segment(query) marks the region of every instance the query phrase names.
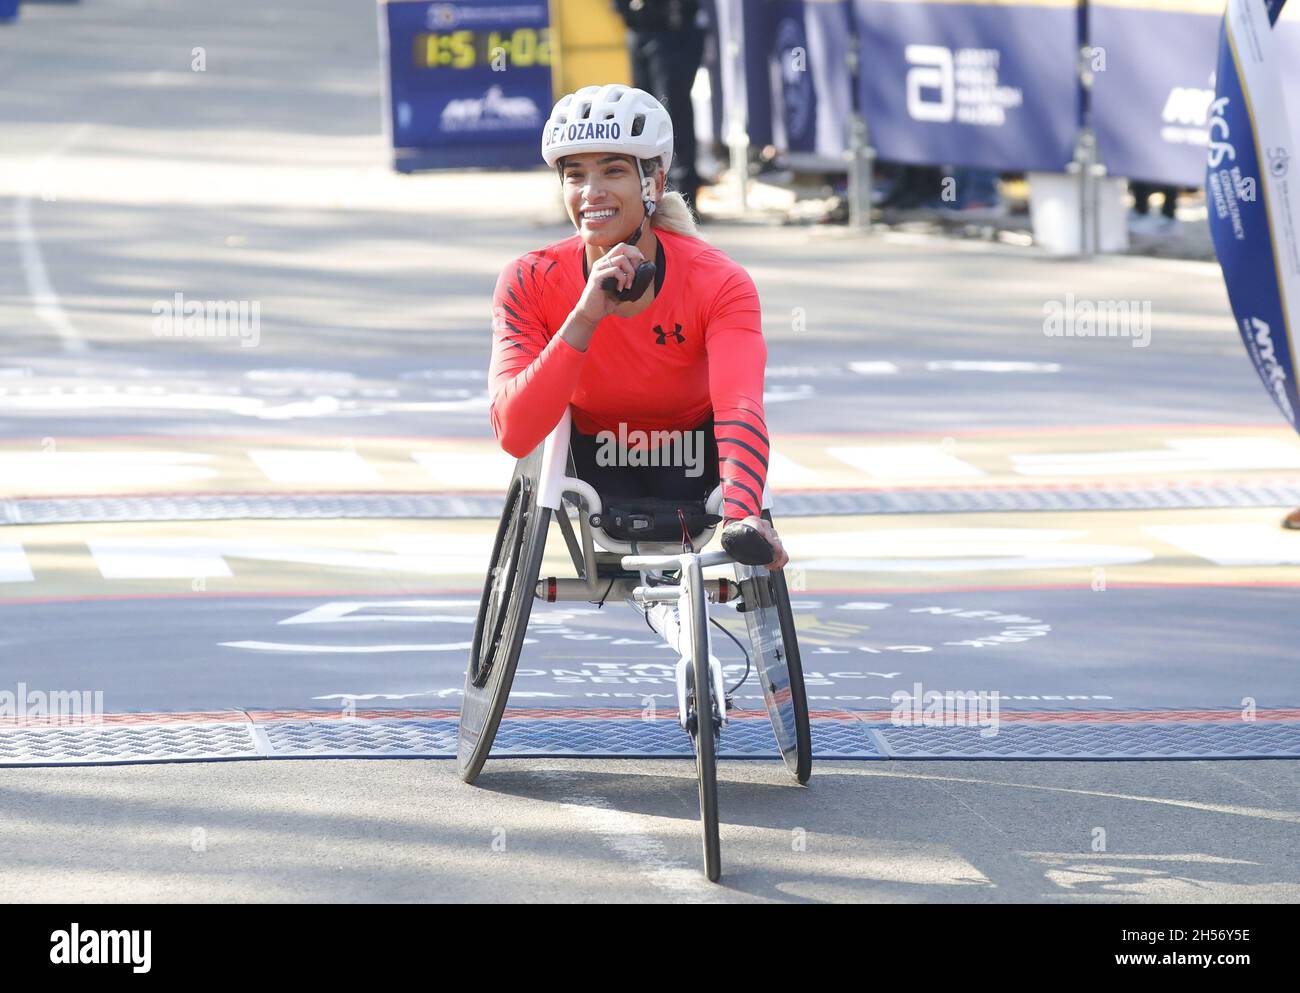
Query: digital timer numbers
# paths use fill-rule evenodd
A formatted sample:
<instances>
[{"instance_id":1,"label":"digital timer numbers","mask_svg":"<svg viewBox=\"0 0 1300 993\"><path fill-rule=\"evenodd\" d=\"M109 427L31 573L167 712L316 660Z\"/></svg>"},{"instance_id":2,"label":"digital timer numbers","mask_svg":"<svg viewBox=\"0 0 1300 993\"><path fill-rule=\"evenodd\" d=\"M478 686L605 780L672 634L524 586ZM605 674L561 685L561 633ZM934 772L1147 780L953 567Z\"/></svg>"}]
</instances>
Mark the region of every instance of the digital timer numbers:
<instances>
[{"instance_id":1,"label":"digital timer numbers","mask_svg":"<svg viewBox=\"0 0 1300 993\"><path fill-rule=\"evenodd\" d=\"M485 33L463 30L445 33L426 33L417 35L415 41L415 65L420 68L471 69L501 59L503 65L520 67L547 66L551 64L549 29L519 28L511 32L494 31Z\"/></svg>"}]
</instances>

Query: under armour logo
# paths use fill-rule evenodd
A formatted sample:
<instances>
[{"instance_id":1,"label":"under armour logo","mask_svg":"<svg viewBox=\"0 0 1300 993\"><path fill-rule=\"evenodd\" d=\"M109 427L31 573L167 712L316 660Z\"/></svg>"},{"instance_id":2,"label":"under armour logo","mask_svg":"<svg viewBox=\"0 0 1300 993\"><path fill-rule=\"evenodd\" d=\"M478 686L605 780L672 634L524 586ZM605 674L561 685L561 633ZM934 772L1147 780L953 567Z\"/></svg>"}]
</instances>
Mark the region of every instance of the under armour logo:
<instances>
[{"instance_id":1,"label":"under armour logo","mask_svg":"<svg viewBox=\"0 0 1300 993\"><path fill-rule=\"evenodd\" d=\"M686 339L682 333L682 325L675 323L673 332L666 332L659 325L654 326L653 331L656 335L656 344L662 345L666 343L666 339L669 334L673 335L677 344L682 342Z\"/></svg>"}]
</instances>

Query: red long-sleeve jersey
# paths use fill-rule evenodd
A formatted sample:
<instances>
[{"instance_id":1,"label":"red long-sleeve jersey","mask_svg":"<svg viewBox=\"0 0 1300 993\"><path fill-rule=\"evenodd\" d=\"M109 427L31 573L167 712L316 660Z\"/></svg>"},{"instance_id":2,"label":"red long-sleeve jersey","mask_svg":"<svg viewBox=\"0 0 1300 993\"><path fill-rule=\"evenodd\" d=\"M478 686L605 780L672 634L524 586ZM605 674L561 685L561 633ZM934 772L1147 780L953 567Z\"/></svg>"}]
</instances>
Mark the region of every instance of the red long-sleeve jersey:
<instances>
[{"instance_id":1,"label":"red long-sleeve jersey","mask_svg":"<svg viewBox=\"0 0 1300 993\"><path fill-rule=\"evenodd\" d=\"M633 318L605 317L583 352L557 335L583 293L583 241L577 235L526 254L504 267L493 297L493 346L489 373L490 421L502 449L518 458L527 455L550 433L570 405L577 430L589 435L626 425L626 431L686 430L697 426L713 412L726 520L760 513L770 451L762 401L766 356L757 290L745 270L714 247L698 239L654 229L664 251L666 272L663 287L650 306Z\"/></svg>"}]
</instances>

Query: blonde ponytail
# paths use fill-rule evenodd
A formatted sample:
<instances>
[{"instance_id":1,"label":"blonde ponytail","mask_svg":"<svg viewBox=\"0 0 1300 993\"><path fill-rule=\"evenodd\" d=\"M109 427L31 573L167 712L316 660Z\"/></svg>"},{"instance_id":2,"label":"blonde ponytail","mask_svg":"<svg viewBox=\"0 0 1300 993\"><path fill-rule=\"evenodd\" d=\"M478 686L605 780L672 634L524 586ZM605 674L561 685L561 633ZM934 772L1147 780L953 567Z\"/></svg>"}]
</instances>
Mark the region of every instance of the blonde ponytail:
<instances>
[{"instance_id":1,"label":"blonde ponytail","mask_svg":"<svg viewBox=\"0 0 1300 993\"><path fill-rule=\"evenodd\" d=\"M652 227L695 238L700 238L694 215L679 191L665 192L659 201L651 220Z\"/></svg>"}]
</instances>

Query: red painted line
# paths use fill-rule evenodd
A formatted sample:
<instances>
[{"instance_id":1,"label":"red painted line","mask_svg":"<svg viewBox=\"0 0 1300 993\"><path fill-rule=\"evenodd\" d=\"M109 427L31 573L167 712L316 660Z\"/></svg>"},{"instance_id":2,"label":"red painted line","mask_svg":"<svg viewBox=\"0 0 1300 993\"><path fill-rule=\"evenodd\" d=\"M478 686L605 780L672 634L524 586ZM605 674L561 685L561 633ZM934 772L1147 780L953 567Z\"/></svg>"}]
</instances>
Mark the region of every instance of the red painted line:
<instances>
[{"instance_id":1,"label":"red painted line","mask_svg":"<svg viewBox=\"0 0 1300 993\"><path fill-rule=\"evenodd\" d=\"M476 598L482 596L482 587L461 589L447 589L432 591L409 589L393 591L359 590L296 591L180 591L173 593L134 593L78 595L72 594L0 599L0 606L17 605L34 605L60 603L105 602L143 600L201 599L210 598L228 599L247 598L253 599L270 598L313 598L330 597L347 598L356 597L383 598L472 596Z\"/></svg>"},{"instance_id":2,"label":"red painted line","mask_svg":"<svg viewBox=\"0 0 1300 993\"><path fill-rule=\"evenodd\" d=\"M857 431L779 432L778 436L785 439L903 437L959 438L965 436L1112 433L1130 433L1144 431L1179 431L1253 432L1285 430L1285 425L1272 421L1243 424L1161 422L1031 425L943 430L932 429ZM333 440L346 435L334 436L283 434L244 435L238 434L149 434L139 435L106 434L98 435L60 435L60 447L75 442L146 442L166 444L170 447L179 442L209 442L308 443L314 447L332 447ZM447 444L495 444L495 439L483 435L461 436L417 436L352 434L347 435L359 443L370 441L428 445ZM0 438L0 447L37 446L44 435L27 437Z\"/></svg>"},{"instance_id":3,"label":"red painted line","mask_svg":"<svg viewBox=\"0 0 1300 993\"><path fill-rule=\"evenodd\" d=\"M262 435L196 434L146 434L58 435L60 448L75 442L98 444L106 441L121 442L159 443L170 448L181 442L206 442L309 443L314 447L337 448L336 438L350 437L359 442L378 441L419 444L493 442L494 438L481 436L404 436L348 434L326 435L269 434ZM35 435L28 437L0 438L0 447L39 444L40 439L49 435Z\"/></svg>"},{"instance_id":4,"label":"red painted line","mask_svg":"<svg viewBox=\"0 0 1300 993\"><path fill-rule=\"evenodd\" d=\"M1089 582L1083 580L1073 583L1056 583L993 585L957 585L914 587L828 587L791 592L795 599L826 594L926 594L960 592L1070 591L1092 592ZM1300 588L1300 581L1216 581L1212 582L1198 581L1160 583L1156 582L1115 582L1108 579L1106 589L1098 594L1115 590L1159 590L1237 588Z\"/></svg>"},{"instance_id":5,"label":"red painted line","mask_svg":"<svg viewBox=\"0 0 1300 993\"><path fill-rule=\"evenodd\" d=\"M338 711L293 710L190 712L161 712L108 714L97 720L60 718L1 718L0 729L21 727L183 725L225 723L307 723L311 722L459 720L459 709L405 709L358 711L350 716ZM1168 724L1247 723L1238 709L1026 711L1000 710L998 719L1013 724ZM506 710L505 719L527 721L604 720L636 722L649 720L640 709L614 708L513 708ZM892 724L891 710L858 711L819 710L810 712L810 718L817 721ZM1300 708L1259 709L1254 716L1255 723L1300 722ZM731 713L733 719L767 721L766 711L736 710ZM654 720L676 721L675 708L658 708Z\"/></svg>"},{"instance_id":6,"label":"red painted line","mask_svg":"<svg viewBox=\"0 0 1300 993\"><path fill-rule=\"evenodd\" d=\"M821 494L859 493L870 494L890 493L903 495L915 492L989 493L1052 492L1089 492L1127 494L1201 488L1211 489L1232 486L1300 486L1300 477L1268 478L1245 476L1223 476L1213 480L1195 479L1169 479L1161 478L1123 484L1100 479L1056 482L1019 481L1015 480L1002 482L922 483L890 486L863 484L840 487L821 487L805 489L788 487L773 493L774 502L782 495L815 496ZM1147 508L1102 507L1089 509L1120 511L1128 509L1174 510L1181 509L1256 509L1252 508L1171 508L1159 507ZM910 513L924 514L973 512L957 509L938 511L915 511ZM1078 508L1056 508L1057 512L1078 512ZM863 516L878 516L879 512L863 511ZM1004 512L1018 512L1016 508L1009 508Z\"/></svg>"},{"instance_id":7,"label":"red painted line","mask_svg":"<svg viewBox=\"0 0 1300 993\"><path fill-rule=\"evenodd\" d=\"M920 483L901 485L872 485L870 481L849 486L785 487L773 494L776 500L783 494L800 497L851 493L876 494L906 494L915 492L996 493L1088 492L1126 494L1200 488L1212 489L1234 486L1300 487L1300 477L1263 477L1244 475L1224 475L1211 479L1173 479L1157 478L1135 483L1119 483L1103 479L1073 480L1052 483L1029 480L947 483ZM15 500L175 499L281 497L354 498L430 497L437 498L505 497L505 489L410 490L394 487L380 491L255 489L212 491L176 490L143 492L124 490L95 493L25 493L1 498ZM974 512L958 510L948 511L915 511L916 514L959 513ZM1131 509L1167 510L1172 508L1121 508L1094 508L1117 511ZM1260 509L1256 508L1211 508L1173 508L1174 509ZM862 516L880 516L879 512L864 511ZM185 522L185 517L159 523ZM104 523L146 523L139 521L103 522ZM293 520L333 519L304 517ZM1070 508L1060 508L1058 512L1075 512ZM34 523L12 526L38 526ZM199 517L196 521L212 520Z\"/></svg>"},{"instance_id":8,"label":"red painted line","mask_svg":"<svg viewBox=\"0 0 1300 993\"><path fill-rule=\"evenodd\" d=\"M208 498L291 497L320 497L339 498L343 497L482 496L500 495L504 499L506 489L473 491L467 490L405 490L395 486L385 490L373 491L256 489L216 491L175 490L139 492L128 490L89 494L84 492L74 493L45 493L14 495L2 498L13 500L86 500L132 498L147 499L170 498L179 499Z\"/></svg>"},{"instance_id":9,"label":"red painted line","mask_svg":"<svg viewBox=\"0 0 1300 993\"><path fill-rule=\"evenodd\" d=\"M235 591L186 591L171 593L74 594L16 598L0 598L0 607L44 604L146 600L300 598L308 599L332 597L343 598L364 597L372 599L478 597L483 593L481 587L427 590L413 589L397 591L362 590ZM1057 584L957 585L917 587L828 587L792 592L795 599L829 595L885 594L894 595L912 594L921 595L949 593L1063 591L1092 592L1089 583L1082 581ZM1249 589L1300 589L1300 581L1269 580L1259 581L1213 582L1197 581L1160 583L1152 582L1108 582L1106 592L1118 590Z\"/></svg>"},{"instance_id":10,"label":"red painted line","mask_svg":"<svg viewBox=\"0 0 1300 993\"><path fill-rule=\"evenodd\" d=\"M779 432L773 436L782 439L807 439L821 437L929 437L939 439L946 437L960 438L964 436L1118 433L1125 434L1144 431L1159 432L1167 431L1180 432L1205 431L1248 432L1285 430L1285 426L1274 422L1248 424L1166 423L1154 422L1121 424L1111 423L967 428L953 431L933 430L890 430L867 432Z\"/></svg>"}]
</instances>

